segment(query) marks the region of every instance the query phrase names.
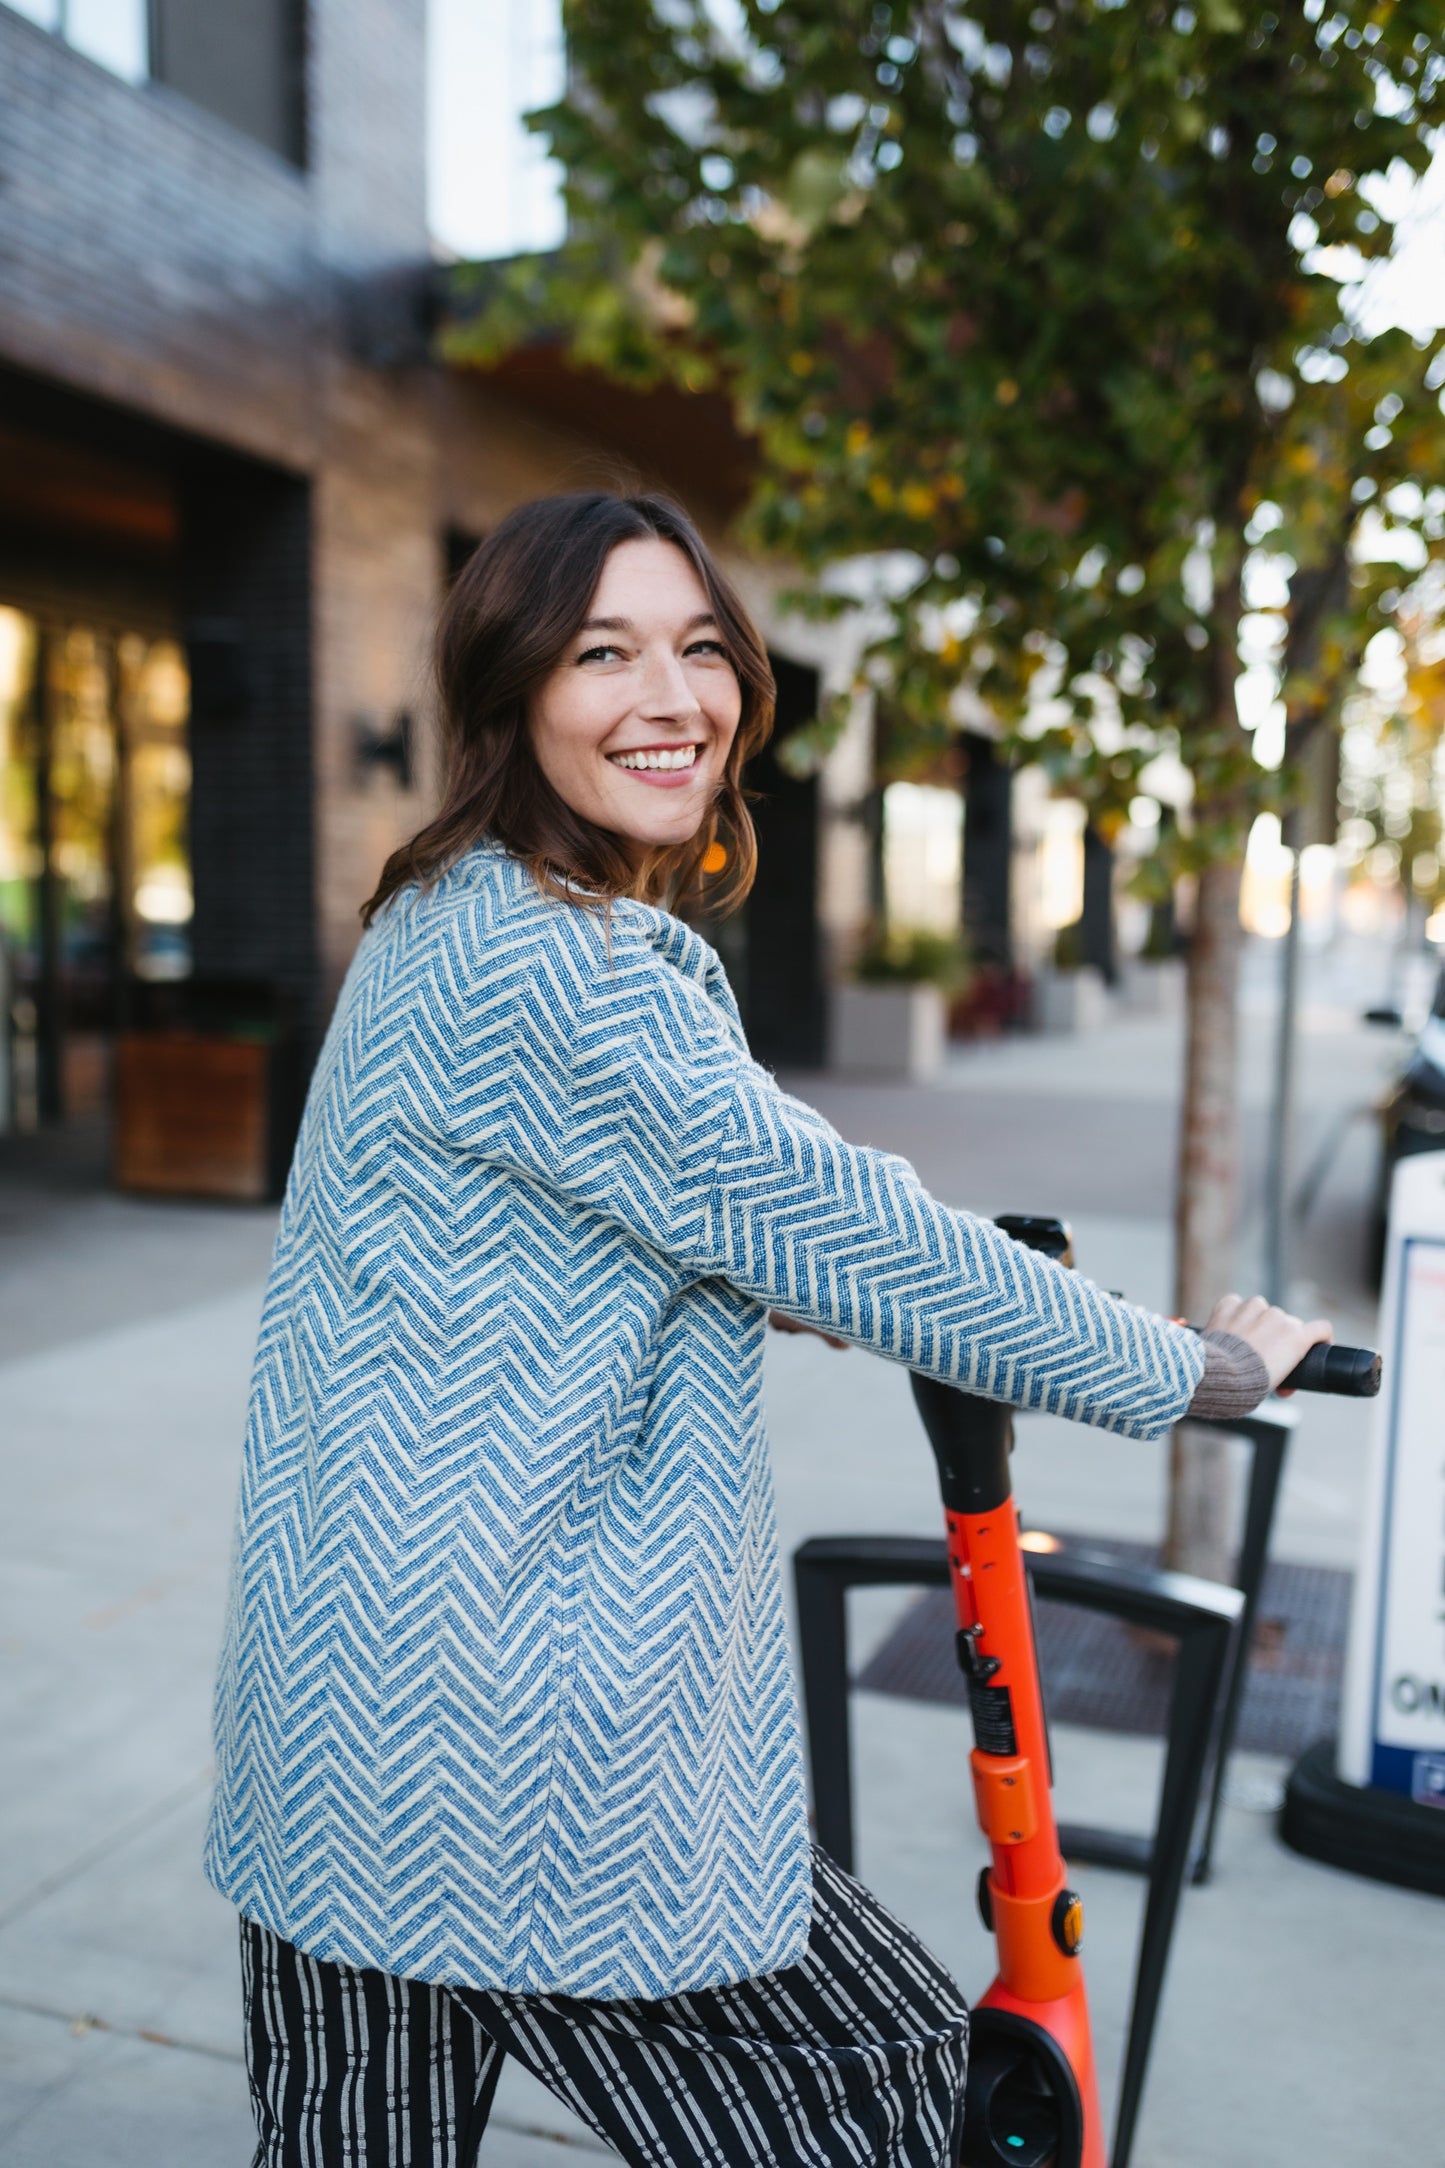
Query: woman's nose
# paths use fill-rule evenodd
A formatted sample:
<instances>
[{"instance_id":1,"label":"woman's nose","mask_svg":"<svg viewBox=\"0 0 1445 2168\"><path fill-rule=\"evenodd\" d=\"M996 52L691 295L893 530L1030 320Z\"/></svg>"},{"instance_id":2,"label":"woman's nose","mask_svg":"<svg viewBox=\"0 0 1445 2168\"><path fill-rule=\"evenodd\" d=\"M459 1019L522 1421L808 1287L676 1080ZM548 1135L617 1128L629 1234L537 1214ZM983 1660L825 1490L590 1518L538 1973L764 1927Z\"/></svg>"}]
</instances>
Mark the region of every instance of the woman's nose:
<instances>
[{"instance_id":1,"label":"woman's nose","mask_svg":"<svg viewBox=\"0 0 1445 2168\"><path fill-rule=\"evenodd\" d=\"M647 656L642 694L639 704L641 711L650 718L693 721L701 712L701 706L680 660L669 648Z\"/></svg>"}]
</instances>

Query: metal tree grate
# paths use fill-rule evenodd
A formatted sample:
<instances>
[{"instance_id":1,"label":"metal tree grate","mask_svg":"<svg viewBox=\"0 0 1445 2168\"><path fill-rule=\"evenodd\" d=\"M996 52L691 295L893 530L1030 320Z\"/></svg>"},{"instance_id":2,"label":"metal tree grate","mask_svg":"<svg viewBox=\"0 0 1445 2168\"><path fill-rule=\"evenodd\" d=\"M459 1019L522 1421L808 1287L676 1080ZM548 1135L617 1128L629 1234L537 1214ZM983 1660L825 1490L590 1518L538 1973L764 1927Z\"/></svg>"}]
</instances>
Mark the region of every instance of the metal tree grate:
<instances>
[{"instance_id":1,"label":"metal tree grate","mask_svg":"<svg viewBox=\"0 0 1445 2168\"><path fill-rule=\"evenodd\" d=\"M1241 1749L1296 1757L1318 1738L1336 1732L1352 1576L1329 1568L1271 1562L1266 1571L1235 1743ZM1037 1601L1035 1615L1040 1668L1050 1719L1124 1733L1162 1736L1166 1728L1173 1663L1172 1650L1156 1648L1119 1621L1061 1604ZM860 1688L911 1699L968 1707L966 1685L955 1659L953 1599L945 1589L922 1593L853 1681ZM1157 1547L1113 1539L1060 1537L1059 1541L1074 1554L1133 1564L1157 1564Z\"/></svg>"}]
</instances>

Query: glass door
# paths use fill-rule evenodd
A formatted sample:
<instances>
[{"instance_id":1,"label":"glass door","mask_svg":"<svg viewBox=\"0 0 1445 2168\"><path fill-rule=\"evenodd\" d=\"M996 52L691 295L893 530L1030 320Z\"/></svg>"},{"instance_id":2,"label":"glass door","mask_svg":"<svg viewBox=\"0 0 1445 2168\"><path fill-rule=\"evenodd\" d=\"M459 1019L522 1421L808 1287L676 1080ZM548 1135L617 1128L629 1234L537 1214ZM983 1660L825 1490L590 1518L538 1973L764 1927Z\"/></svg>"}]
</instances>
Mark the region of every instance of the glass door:
<instances>
[{"instance_id":1,"label":"glass door","mask_svg":"<svg viewBox=\"0 0 1445 2168\"><path fill-rule=\"evenodd\" d=\"M129 988L136 978L175 978L189 972L191 897L187 835L190 775L186 730L188 688L182 653L173 641L0 609L0 934L8 982L10 1123L20 1127L102 1112L109 1103L112 1041L126 1020Z\"/></svg>"},{"instance_id":2,"label":"glass door","mask_svg":"<svg viewBox=\"0 0 1445 2168\"><path fill-rule=\"evenodd\" d=\"M39 1119L38 1037L39 1009L36 997L41 953L40 915L45 857L40 814L39 635L35 620L16 610L0 607L0 1129L34 1127Z\"/></svg>"},{"instance_id":3,"label":"glass door","mask_svg":"<svg viewBox=\"0 0 1445 2168\"><path fill-rule=\"evenodd\" d=\"M193 905L189 837L191 770L188 735L189 683L183 651L175 641L126 633L117 640L119 737L122 793L118 869L125 980L181 979L190 973Z\"/></svg>"},{"instance_id":4,"label":"glass door","mask_svg":"<svg viewBox=\"0 0 1445 2168\"><path fill-rule=\"evenodd\" d=\"M46 1119L100 1112L109 1100L109 1051L117 1023L119 939L116 869L119 801L113 646L106 636L87 626L42 627L40 633L42 692L39 795L45 856L41 905L42 952L38 1000L41 1047L41 1114Z\"/></svg>"}]
</instances>

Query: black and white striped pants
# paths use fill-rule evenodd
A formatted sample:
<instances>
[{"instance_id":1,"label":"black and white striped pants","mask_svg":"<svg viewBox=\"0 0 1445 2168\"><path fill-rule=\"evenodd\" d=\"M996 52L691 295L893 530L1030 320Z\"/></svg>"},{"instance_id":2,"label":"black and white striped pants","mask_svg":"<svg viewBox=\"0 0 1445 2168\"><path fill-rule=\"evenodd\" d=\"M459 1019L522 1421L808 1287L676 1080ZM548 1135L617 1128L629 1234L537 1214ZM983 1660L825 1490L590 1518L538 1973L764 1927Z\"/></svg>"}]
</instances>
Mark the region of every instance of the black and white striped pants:
<instances>
[{"instance_id":1,"label":"black and white striped pants","mask_svg":"<svg viewBox=\"0 0 1445 2168\"><path fill-rule=\"evenodd\" d=\"M969 2019L961 1991L913 1935L822 1854L814 1853L815 1914L807 1951L798 1966L743 1983L655 2000L597 2001L438 1987L314 1960L266 1930L242 1920L248 2064L260 2141L253 2168L472 2168L505 2053L515 2055L630 2165L662 2168L956 2168L960 2140Z\"/></svg>"}]
</instances>

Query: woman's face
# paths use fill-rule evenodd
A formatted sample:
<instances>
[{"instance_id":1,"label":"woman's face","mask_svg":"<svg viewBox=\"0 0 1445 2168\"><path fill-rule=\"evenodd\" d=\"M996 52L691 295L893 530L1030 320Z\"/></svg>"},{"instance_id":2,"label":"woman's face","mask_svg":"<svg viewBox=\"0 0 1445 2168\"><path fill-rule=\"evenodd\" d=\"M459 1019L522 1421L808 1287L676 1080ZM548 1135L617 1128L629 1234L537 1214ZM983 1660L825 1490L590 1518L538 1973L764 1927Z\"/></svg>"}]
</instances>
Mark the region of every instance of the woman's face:
<instances>
[{"instance_id":1,"label":"woman's face","mask_svg":"<svg viewBox=\"0 0 1445 2168\"><path fill-rule=\"evenodd\" d=\"M718 790L740 717L741 694L705 590L687 557L670 542L645 538L616 545L607 559L586 621L533 699L529 720L534 753L548 781L573 811L641 851L686 843L702 826Z\"/></svg>"}]
</instances>

